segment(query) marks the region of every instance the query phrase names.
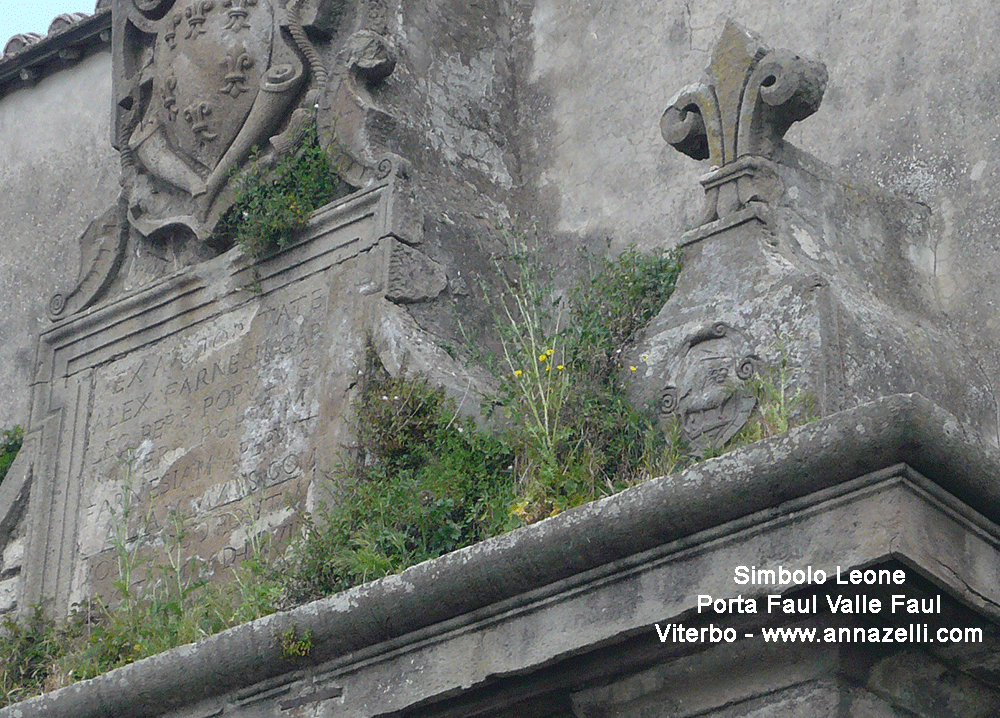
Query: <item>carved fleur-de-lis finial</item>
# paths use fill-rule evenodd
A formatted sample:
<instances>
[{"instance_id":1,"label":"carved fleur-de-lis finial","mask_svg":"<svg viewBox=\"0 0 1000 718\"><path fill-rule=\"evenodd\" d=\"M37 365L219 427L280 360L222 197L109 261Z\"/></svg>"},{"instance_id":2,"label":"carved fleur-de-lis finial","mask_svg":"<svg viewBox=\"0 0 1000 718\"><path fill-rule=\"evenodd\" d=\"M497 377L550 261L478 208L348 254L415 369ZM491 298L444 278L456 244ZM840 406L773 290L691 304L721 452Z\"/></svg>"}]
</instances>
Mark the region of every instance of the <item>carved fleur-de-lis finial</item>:
<instances>
[{"instance_id":1,"label":"carved fleur-de-lis finial","mask_svg":"<svg viewBox=\"0 0 1000 718\"><path fill-rule=\"evenodd\" d=\"M678 92L669 102L660 122L662 136L675 149L696 159L709 159L716 177L706 179L706 189L711 195L728 174L742 173L754 163L740 158L771 158L792 123L806 118L818 109L826 86L827 72L822 63L804 58L789 51L770 48L751 32L730 20L726 25L706 71L708 82L689 85ZM719 218L745 205L751 197L729 197L721 205L710 195L705 221Z\"/></svg>"}]
</instances>

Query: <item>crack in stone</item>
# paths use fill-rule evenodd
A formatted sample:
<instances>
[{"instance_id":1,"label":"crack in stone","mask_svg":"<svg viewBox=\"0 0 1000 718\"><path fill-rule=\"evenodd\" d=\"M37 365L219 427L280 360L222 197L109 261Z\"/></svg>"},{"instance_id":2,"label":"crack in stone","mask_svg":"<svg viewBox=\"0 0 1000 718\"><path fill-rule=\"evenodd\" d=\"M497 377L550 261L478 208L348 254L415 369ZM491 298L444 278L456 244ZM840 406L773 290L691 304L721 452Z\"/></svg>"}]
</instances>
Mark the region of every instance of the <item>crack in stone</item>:
<instances>
[{"instance_id":1,"label":"crack in stone","mask_svg":"<svg viewBox=\"0 0 1000 718\"><path fill-rule=\"evenodd\" d=\"M1000 603L981 593L968 584L968 582L956 571L952 568L935 557L935 561L942 567L946 569L957 579L963 584L967 591L976 596L986 603L1000 610Z\"/></svg>"}]
</instances>

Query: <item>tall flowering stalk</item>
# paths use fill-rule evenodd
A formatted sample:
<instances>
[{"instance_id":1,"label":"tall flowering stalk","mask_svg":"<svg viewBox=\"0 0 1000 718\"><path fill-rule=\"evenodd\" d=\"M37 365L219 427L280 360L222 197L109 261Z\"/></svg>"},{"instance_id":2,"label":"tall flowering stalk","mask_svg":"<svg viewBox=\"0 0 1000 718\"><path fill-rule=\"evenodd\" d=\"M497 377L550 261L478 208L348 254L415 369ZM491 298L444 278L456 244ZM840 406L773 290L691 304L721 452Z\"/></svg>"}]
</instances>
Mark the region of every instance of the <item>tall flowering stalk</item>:
<instances>
[{"instance_id":1,"label":"tall flowering stalk","mask_svg":"<svg viewBox=\"0 0 1000 718\"><path fill-rule=\"evenodd\" d=\"M541 318L523 296L513 295L512 299L518 311L514 312L504 303L504 312L510 324L510 331L503 341L504 358L512 378L512 393L518 398L525 427L536 442L540 454L546 462L555 462L557 444L560 438L560 418L569 383L562 357L557 314L555 331L549 336L543 332Z\"/></svg>"},{"instance_id":2,"label":"tall flowering stalk","mask_svg":"<svg viewBox=\"0 0 1000 718\"><path fill-rule=\"evenodd\" d=\"M560 420L569 388L569 379L565 364L561 308L544 289L551 286L551 278L543 276L537 257L537 235L534 248L519 247L516 238L508 237L509 256L516 267L516 277L509 280L498 258L496 264L505 287L499 303L500 330L505 368L504 405L527 439L527 466L522 467L526 477L540 467L549 468L549 473L557 467L558 446L567 431Z\"/></svg>"}]
</instances>

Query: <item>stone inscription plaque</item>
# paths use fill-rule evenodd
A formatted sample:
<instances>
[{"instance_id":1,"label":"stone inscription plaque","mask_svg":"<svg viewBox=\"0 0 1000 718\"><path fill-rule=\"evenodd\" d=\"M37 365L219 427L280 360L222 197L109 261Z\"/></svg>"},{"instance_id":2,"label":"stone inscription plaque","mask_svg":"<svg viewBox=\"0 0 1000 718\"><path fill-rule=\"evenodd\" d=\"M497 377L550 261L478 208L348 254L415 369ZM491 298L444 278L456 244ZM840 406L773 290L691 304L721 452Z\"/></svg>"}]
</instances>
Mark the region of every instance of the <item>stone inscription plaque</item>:
<instances>
[{"instance_id":1,"label":"stone inscription plaque","mask_svg":"<svg viewBox=\"0 0 1000 718\"><path fill-rule=\"evenodd\" d=\"M165 350L151 347L93 370L93 400L84 459L85 495L80 550L98 587L115 577L116 557L106 546L112 507L122 500L122 481L131 480L138 490L139 509L132 532L158 536L174 515L185 520L187 551L207 561L212 569L228 567L242 557L248 523L255 520L281 543L290 539L292 507L301 505L315 461L315 450L309 440L318 430L320 376L316 348L328 343L325 324L331 299L321 279L310 278L193 328ZM349 272L356 259L343 265Z\"/></svg>"},{"instance_id":2,"label":"stone inscription plaque","mask_svg":"<svg viewBox=\"0 0 1000 718\"><path fill-rule=\"evenodd\" d=\"M253 267L236 251L170 276L163 282L65 321L42 336L30 434L39 438L30 501L29 569L22 606L47 601L59 612L94 593L109 595L118 575L113 539L126 496L133 496L127 530L129 544L156 563L183 520L182 552L217 573L246 557L248 532L265 530L281 544L290 540L324 473L349 439L344 415L364 356L365 340L385 301L388 255L394 242L390 220L392 180L321 210L300 242Z\"/></svg>"}]
</instances>

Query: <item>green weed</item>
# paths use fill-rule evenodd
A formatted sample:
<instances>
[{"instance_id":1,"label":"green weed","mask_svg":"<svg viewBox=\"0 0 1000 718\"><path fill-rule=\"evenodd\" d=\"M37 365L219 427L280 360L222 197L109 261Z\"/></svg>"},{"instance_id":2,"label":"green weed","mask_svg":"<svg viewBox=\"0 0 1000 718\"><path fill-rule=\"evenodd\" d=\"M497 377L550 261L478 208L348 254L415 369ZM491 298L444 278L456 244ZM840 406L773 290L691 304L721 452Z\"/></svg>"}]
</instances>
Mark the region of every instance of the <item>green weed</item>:
<instances>
[{"instance_id":1,"label":"green weed","mask_svg":"<svg viewBox=\"0 0 1000 718\"><path fill-rule=\"evenodd\" d=\"M771 351L776 357L774 364L767 364L760 368L748 383L747 388L757 398L757 404L747 423L727 444L726 451L748 445L769 437L784 433L790 429L815 421L818 417L815 395L794 386L795 368L792 363L788 336L776 339Z\"/></svg>"},{"instance_id":2,"label":"green weed","mask_svg":"<svg viewBox=\"0 0 1000 718\"><path fill-rule=\"evenodd\" d=\"M11 429L0 432L0 482L4 479L10 466L16 457L23 443L23 431L20 426L15 426Z\"/></svg>"},{"instance_id":3,"label":"green weed","mask_svg":"<svg viewBox=\"0 0 1000 718\"><path fill-rule=\"evenodd\" d=\"M259 259L275 249L287 246L298 231L305 227L312 212L324 204L350 193L354 189L338 175L329 155L321 146L316 128L313 123L307 129L298 150L292 154L279 158L270 166L255 148L247 168L235 177L234 202L220 220L213 236L213 242L224 246L234 244L241 246L253 259Z\"/></svg>"},{"instance_id":4,"label":"green weed","mask_svg":"<svg viewBox=\"0 0 1000 718\"><path fill-rule=\"evenodd\" d=\"M537 247L527 247L522 239L509 240L509 252L497 261L498 268L514 267L501 274L505 291L496 311L504 359L498 373L501 384L493 403L502 408L510 426L506 437L515 452L519 493L511 512L521 521L530 522L607 494L677 466L679 453L667 444L653 414L634 409L626 399L627 370L619 360L638 332L665 303L673 291L680 268L679 254L673 252L657 257L626 250L616 260L600 260L589 276L569 293L568 301L552 301L555 291L550 276L539 265Z\"/></svg>"},{"instance_id":5,"label":"green weed","mask_svg":"<svg viewBox=\"0 0 1000 718\"><path fill-rule=\"evenodd\" d=\"M109 598L96 597L75 607L68 620L58 625L45 618L38 608L21 623L6 618L0 640L0 686L8 703L102 673L273 612L281 593L263 535L248 528L249 557L233 570L233 580L208 584L205 567L199 559L185 555L182 547L190 530L185 516L177 509L168 510L159 553L153 549L154 538L148 534L151 514L141 512L135 469L137 463L134 450L123 451L118 472L119 491L108 507L111 515L110 539L117 557L118 577L114 583L115 595Z\"/></svg>"},{"instance_id":6,"label":"green weed","mask_svg":"<svg viewBox=\"0 0 1000 718\"><path fill-rule=\"evenodd\" d=\"M292 625L284 632L280 636L281 656L291 660L302 658L308 656L312 648L312 633L308 629L301 633L298 632L296 626Z\"/></svg>"},{"instance_id":7,"label":"green weed","mask_svg":"<svg viewBox=\"0 0 1000 718\"><path fill-rule=\"evenodd\" d=\"M65 649L65 642L57 631L54 622L47 618L39 607L35 608L21 623L5 617L0 633L0 692L5 705L17 702L42 692L48 687L48 681Z\"/></svg>"},{"instance_id":8,"label":"green weed","mask_svg":"<svg viewBox=\"0 0 1000 718\"><path fill-rule=\"evenodd\" d=\"M512 243L503 299L494 306L503 350L497 368L500 389L489 403L505 414L504 428L492 432L461 416L452 400L421 376L389 376L370 345L355 405L355 443L331 482L336 497L305 518L301 538L281 557L269 543L259 506L250 495L235 511L247 539L248 556L227 582L206 583L204 566L180 550L188 529L182 512L171 511L157 546L147 534L149 517L141 513L133 452L124 451L119 471L120 492L111 510L111 538L118 561L117 601L93 600L77 608L70 620L56 627L37 610L20 623L8 620L0 637L0 686L9 702L100 673L285 607L318 598L403 569L656 476L672 473L698 460L685 447L676 419L661 425L653 413L633 408L625 397L631 369L620 364L637 333L669 299L681 268L676 252L651 257L629 249L616 259L596 262L590 277L557 302L549 274L537 263L535 249ZM761 367L750 385L758 400L750 421L722 451L759 440L815 418L812 397L794 387L795 372L786 343L776 345L774 365ZM312 637L293 628L276 638L286 659L300 658L311 652Z\"/></svg>"},{"instance_id":9,"label":"green weed","mask_svg":"<svg viewBox=\"0 0 1000 718\"><path fill-rule=\"evenodd\" d=\"M370 347L356 411L357 445L337 476L339 494L334 502L307 517L303 539L293 547L290 570L286 578L289 598L296 603L326 595L380 577L495 535L507 527L507 508L513 496L511 451L497 438L479 429L471 419L459 417L454 402L421 377L389 377Z\"/></svg>"}]
</instances>

